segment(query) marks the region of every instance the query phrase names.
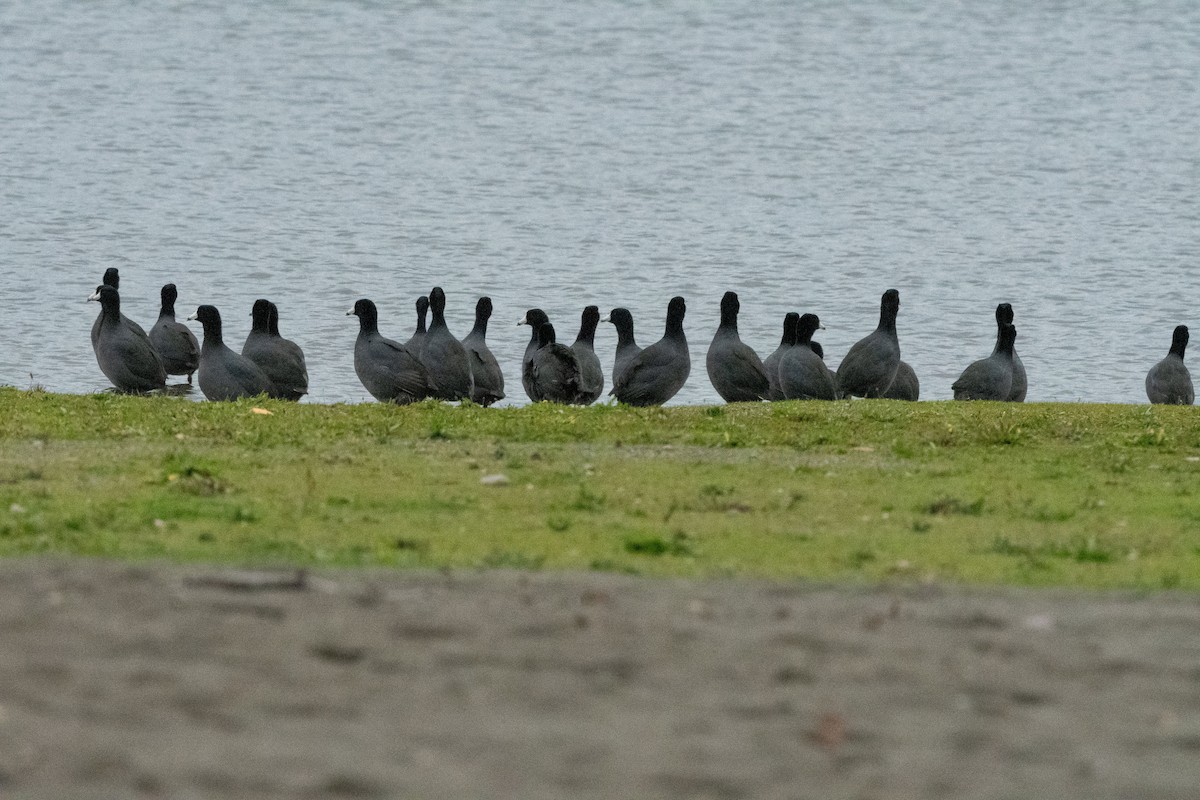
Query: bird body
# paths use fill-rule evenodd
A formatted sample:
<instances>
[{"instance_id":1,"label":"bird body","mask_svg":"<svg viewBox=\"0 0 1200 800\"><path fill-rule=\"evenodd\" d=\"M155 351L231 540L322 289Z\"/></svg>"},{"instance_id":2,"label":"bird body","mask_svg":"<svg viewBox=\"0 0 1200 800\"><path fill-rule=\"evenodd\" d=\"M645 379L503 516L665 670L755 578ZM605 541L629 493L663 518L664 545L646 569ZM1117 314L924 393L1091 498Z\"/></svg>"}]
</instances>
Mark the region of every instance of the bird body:
<instances>
[{"instance_id":1,"label":"bird body","mask_svg":"<svg viewBox=\"0 0 1200 800\"><path fill-rule=\"evenodd\" d=\"M161 305L159 317L148 333L151 342L160 356L167 375L186 375L188 383L192 384L192 377L198 367L200 350L199 342L190 329L175 319L175 304L178 293L175 284L165 284L161 290Z\"/></svg>"},{"instance_id":2,"label":"bird body","mask_svg":"<svg viewBox=\"0 0 1200 800\"><path fill-rule=\"evenodd\" d=\"M428 377L418 353L408 346L383 336L379 331L377 306L370 300L361 298L347 314L358 316L360 327L354 350L354 365L357 376L369 393L379 401L405 404L418 401L426 397Z\"/></svg>"},{"instance_id":3,"label":"bird body","mask_svg":"<svg viewBox=\"0 0 1200 800\"><path fill-rule=\"evenodd\" d=\"M505 397L503 374L494 355L486 344L487 327L493 308L491 298L484 296L477 301L475 323L471 331L462 341L471 363L471 370L474 382L471 398L473 402L483 406L489 406Z\"/></svg>"},{"instance_id":4,"label":"bird body","mask_svg":"<svg viewBox=\"0 0 1200 800\"><path fill-rule=\"evenodd\" d=\"M1016 402L1024 402L1027 394L1027 375L1023 364L1017 351L1014 346L1012 355L1013 365L1013 379L1008 400ZM1002 303L997 306L995 314L997 325L997 333L996 344L993 352L997 352L1000 348L1002 325L1007 324L1012 324L1014 319L1013 310L1010 303Z\"/></svg>"},{"instance_id":5,"label":"bird body","mask_svg":"<svg viewBox=\"0 0 1200 800\"><path fill-rule=\"evenodd\" d=\"M634 324L631 312L622 307L613 308L606 320L615 326L618 336L613 369L611 376L614 385L632 360L643 349L636 342L634 332Z\"/></svg>"},{"instance_id":6,"label":"bird body","mask_svg":"<svg viewBox=\"0 0 1200 800\"><path fill-rule=\"evenodd\" d=\"M820 326L819 318L813 314L805 314L797 321L795 342L783 352L778 364L778 383L784 399L829 400L838 400L837 381L822 359L811 347L811 337Z\"/></svg>"},{"instance_id":7,"label":"bird body","mask_svg":"<svg viewBox=\"0 0 1200 800\"><path fill-rule=\"evenodd\" d=\"M590 304L583 310L580 330L571 348L578 360L580 369L579 391L573 403L581 405L589 405L599 398L604 388L604 377L601 364L594 350L594 337L600 318L598 307Z\"/></svg>"},{"instance_id":8,"label":"bird body","mask_svg":"<svg viewBox=\"0 0 1200 800\"><path fill-rule=\"evenodd\" d=\"M763 362L752 348L741 340L737 328L737 317L741 306L736 293L728 290L721 300L721 320L706 355L706 368L711 383L721 397L727 402L753 402L767 399L769 395L770 381Z\"/></svg>"},{"instance_id":9,"label":"bird body","mask_svg":"<svg viewBox=\"0 0 1200 800\"><path fill-rule=\"evenodd\" d=\"M534 354L539 348L540 327L550 321L543 309L531 307L517 324L522 325L529 325L531 329L531 337L525 349L522 361L522 383L527 396L532 400L536 401L531 380L531 367Z\"/></svg>"},{"instance_id":10,"label":"bird body","mask_svg":"<svg viewBox=\"0 0 1200 800\"><path fill-rule=\"evenodd\" d=\"M893 288L884 293L881 302L880 322L875 331L854 344L843 359L837 371L838 389L843 396L880 397L894 380L900 362L900 349L896 328L896 318L899 307L899 293Z\"/></svg>"},{"instance_id":11,"label":"bird body","mask_svg":"<svg viewBox=\"0 0 1200 800\"><path fill-rule=\"evenodd\" d=\"M292 341L282 338L278 331L278 310L274 303L259 298L252 306L252 328L243 345L241 354L255 363L269 378L274 388L271 397L298 401L308 390L308 376L303 351Z\"/></svg>"},{"instance_id":12,"label":"bird body","mask_svg":"<svg viewBox=\"0 0 1200 800\"><path fill-rule=\"evenodd\" d=\"M141 393L165 388L166 374L161 359L145 331L121 314L118 290L110 285L101 285L89 299L100 301L102 309L93 344L99 368L120 392Z\"/></svg>"},{"instance_id":13,"label":"bird body","mask_svg":"<svg viewBox=\"0 0 1200 800\"><path fill-rule=\"evenodd\" d=\"M229 348L223 341L222 323L219 311L212 305L201 305L189 319L201 321L204 331L198 368L200 389L207 399L215 401L232 400L264 394L274 396L276 389L266 374L254 362Z\"/></svg>"},{"instance_id":14,"label":"bird body","mask_svg":"<svg viewBox=\"0 0 1200 800\"><path fill-rule=\"evenodd\" d=\"M777 401L785 399L779 385L779 363L785 351L796 342L796 327L799 321L800 315L795 312L789 312L784 316L783 327L783 333L778 348L763 360L763 365L769 381L768 400Z\"/></svg>"},{"instance_id":15,"label":"bird body","mask_svg":"<svg viewBox=\"0 0 1200 800\"><path fill-rule=\"evenodd\" d=\"M619 402L637 406L661 405L673 397L684 385L690 373L690 356L683 328L683 321L686 311L685 299L678 296L669 301L666 328L663 338L635 355L614 384L610 394L616 397Z\"/></svg>"},{"instance_id":16,"label":"bird body","mask_svg":"<svg viewBox=\"0 0 1200 800\"><path fill-rule=\"evenodd\" d=\"M555 341L555 332L552 324L545 322L539 328L539 345L528 364L528 379L532 392L531 397L535 402L546 401L566 404L577 402L581 389L582 373L578 358L574 350Z\"/></svg>"},{"instance_id":17,"label":"bird body","mask_svg":"<svg viewBox=\"0 0 1200 800\"><path fill-rule=\"evenodd\" d=\"M1013 364L1012 354L1016 333L1015 327L1008 323L1001 323L999 348L986 358L978 360L969 365L952 385L955 400L979 400L1008 401L1011 391Z\"/></svg>"},{"instance_id":18,"label":"bird body","mask_svg":"<svg viewBox=\"0 0 1200 800\"><path fill-rule=\"evenodd\" d=\"M110 267L106 270L102 279L102 286L106 285L119 290L119 272L117 268ZM93 324L91 331L91 339L94 350L95 349L99 335L104 316L103 307ZM97 297L101 287L97 286ZM137 328L136 323L130 322L130 324Z\"/></svg>"},{"instance_id":19,"label":"bird body","mask_svg":"<svg viewBox=\"0 0 1200 800\"><path fill-rule=\"evenodd\" d=\"M1148 371L1145 381L1147 396L1151 403L1192 405L1194 401L1194 390L1189 371L1184 362L1184 356L1189 336L1188 327L1180 325L1175 328L1171 348L1168 354Z\"/></svg>"},{"instance_id":20,"label":"bird body","mask_svg":"<svg viewBox=\"0 0 1200 800\"><path fill-rule=\"evenodd\" d=\"M429 296L429 306L432 318L420 350L420 358L427 372L429 396L448 401L458 401L470 398L473 386L471 368L464 345L450 332L444 317L445 295L441 287L434 287Z\"/></svg>"}]
</instances>

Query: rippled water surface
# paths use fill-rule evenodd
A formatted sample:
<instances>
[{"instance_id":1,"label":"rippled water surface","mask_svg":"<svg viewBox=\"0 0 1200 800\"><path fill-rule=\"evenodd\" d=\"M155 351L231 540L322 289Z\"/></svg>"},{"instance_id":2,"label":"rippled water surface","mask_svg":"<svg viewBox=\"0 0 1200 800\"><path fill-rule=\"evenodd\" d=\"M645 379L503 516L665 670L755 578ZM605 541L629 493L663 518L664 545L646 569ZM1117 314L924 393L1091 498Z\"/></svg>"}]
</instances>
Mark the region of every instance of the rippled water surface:
<instances>
[{"instance_id":1,"label":"rippled water surface","mask_svg":"<svg viewBox=\"0 0 1200 800\"><path fill-rule=\"evenodd\" d=\"M179 284L181 317L207 302L222 309L229 341L240 346L256 296L277 301L283 332L307 350L313 402L366 399L352 368L356 320L343 314L359 296L378 302L383 332L404 340L414 324L413 300L437 284L447 289L451 330L466 335L478 295L489 294L497 308L488 337L505 370L511 401L525 402L518 369L528 330L514 325L530 305L546 308L563 338L573 339L583 305L630 307L643 345L660 337L668 298L684 294L694 370L677 403L715 402L702 362L725 289L742 296L741 335L765 356L776 346L785 311L816 311L827 326L821 337L832 363L876 324L880 293L893 286L902 294L899 337L928 398L946 398L960 369L993 348L995 303L1012 302L1033 400L1144 402L1144 372L1168 350L1173 325L1194 323L1200 288L1197 121L1200 116L1200 4L1079 2L581 3L73 3L48 1L0 4L0 383L86 393L107 386L90 348L89 328L99 308L83 302L109 265L121 268L123 311L149 327L162 283ZM602 324L596 347L608 367L616 334Z\"/></svg>"}]
</instances>

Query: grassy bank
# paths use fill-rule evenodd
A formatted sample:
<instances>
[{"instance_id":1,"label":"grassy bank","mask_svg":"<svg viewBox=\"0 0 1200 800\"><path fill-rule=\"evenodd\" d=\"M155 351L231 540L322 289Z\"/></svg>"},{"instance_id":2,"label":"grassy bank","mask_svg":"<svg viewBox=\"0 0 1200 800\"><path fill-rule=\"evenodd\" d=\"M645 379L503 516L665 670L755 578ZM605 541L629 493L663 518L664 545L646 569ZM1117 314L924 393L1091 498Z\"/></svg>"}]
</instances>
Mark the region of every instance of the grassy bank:
<instances>
[{"instance_id":1,"label":"grassy bank","mask_svg":"<svg viewBox=\"0 0 1200 800\"><path fill-rule=\"evenodd\" d=\"M1200 425L1194 408L1049 404L839 402L658 409L538 407L491 409L424 404L411 407L193 403L182 399L59 395L0 388L0 555L58 552L130 558L448 567L498 566L618 570L652 574L802 576L810 578L1200 588Z\"/></svg>"}]
</instances>

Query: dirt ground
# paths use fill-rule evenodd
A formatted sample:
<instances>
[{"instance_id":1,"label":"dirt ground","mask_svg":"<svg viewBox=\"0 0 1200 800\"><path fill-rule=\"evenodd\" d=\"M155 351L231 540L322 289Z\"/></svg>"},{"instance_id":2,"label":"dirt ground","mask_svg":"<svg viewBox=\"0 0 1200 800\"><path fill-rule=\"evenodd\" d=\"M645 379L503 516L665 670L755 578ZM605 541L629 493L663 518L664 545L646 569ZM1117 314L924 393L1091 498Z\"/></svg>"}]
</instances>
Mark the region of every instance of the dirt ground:
<instances>
[{"instance_id":1,"label":"dirt ground","mask_svg":"<svg viewBox=\"0 0 1200 800\"><path fill-rule=\"evenodd\" d=\"M856 798L1200 798L1200 597L1178 594L1148 596L930 587L862 589L773 583L661 581L597 574L315 572L250 572L199 566L126 565L81 560L15 560L0 564L0 797L27 798Z\"/></svg>"}]
</instances>

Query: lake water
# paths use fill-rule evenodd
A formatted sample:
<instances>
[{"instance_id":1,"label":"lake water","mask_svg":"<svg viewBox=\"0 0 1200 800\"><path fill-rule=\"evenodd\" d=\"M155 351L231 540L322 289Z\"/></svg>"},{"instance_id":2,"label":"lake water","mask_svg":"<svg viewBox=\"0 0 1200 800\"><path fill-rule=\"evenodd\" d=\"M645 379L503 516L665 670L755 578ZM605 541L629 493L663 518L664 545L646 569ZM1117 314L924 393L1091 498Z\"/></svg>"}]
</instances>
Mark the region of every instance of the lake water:
<instances>
[{"instance_id":1,"label":"lake water","mask_svg":"<svg viewBox=\"0 0 1200 800\"><path fill-rule=\"evenodd\" d=\"M957 373L993 348L995 303L1012 302L1032 400L1144 402L1143 375L1168 350L1173 325L1195 323L1200 290L1200 146L1200 4L1192 2L774 2L676 3L275 2L269 3L41 2L0 4L0 383L82 393L107 387L90 348L89 331L99 307L84 302L109 265L121 269L123 311L150 327L163 282L178 283L180 317L209 302L223 310L228 341L240 347L255 297L276 300L283 332L307 351L313 402L368 400L351 366L357 320L343 314L361 296L378 302L383 332L405 340L414 325L413 300L437 284L447 290L451 330L465 336L481 293L496 302L489 339L505 370L511 402L526 403L518 373L528 330L514 325L530 305L546 308L563 339L573 339L583 305L630 307L642 345L658 339L668 298L685 295L693 374L674 403L717 402L703 365L724 290L740 292L742 336L765 356L777 345L785 312L818 312L830 363L876 325L880 293L900 289L900 343L928 398L947 398ZM596 346L609 369L616 333L602 323Z\"/></svg>"}]
</instances>

